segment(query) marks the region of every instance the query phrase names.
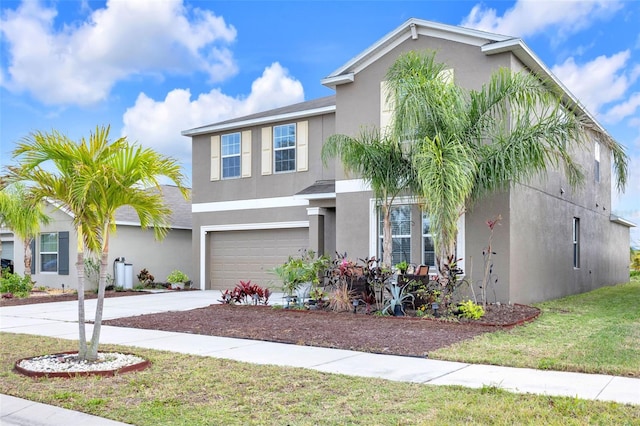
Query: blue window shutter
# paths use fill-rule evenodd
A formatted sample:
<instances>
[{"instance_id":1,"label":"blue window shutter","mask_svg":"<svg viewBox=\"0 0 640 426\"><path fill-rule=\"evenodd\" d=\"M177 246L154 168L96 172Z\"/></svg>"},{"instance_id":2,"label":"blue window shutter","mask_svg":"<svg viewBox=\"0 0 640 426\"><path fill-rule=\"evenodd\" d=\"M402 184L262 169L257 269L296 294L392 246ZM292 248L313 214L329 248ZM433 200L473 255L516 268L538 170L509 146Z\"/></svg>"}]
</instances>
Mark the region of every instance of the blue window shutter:
<instances>
[{"instance_id":1,"label":"blue window shutter","mask_svg":"<svg viewBox=\"0 0 640 426\"><path fill-rule=\"evenodd\" d=\"M36 242L34 237L30 242L30 246L32 255L31 270L31 275L35 274L36 266L36 262L39 256L36 252Z\"/></svg>"},{"instance_id":2,"label":"blue window shutter","mask_svg":"<svg viewBox=\"0 0 640 426\"><path fill-rule=\"evenodd\" d=\"M65 231L66 232L59 232L58 237L59 248L58 259L58 275L69 275L69 232Z\"/></svg>"}]
</instances>

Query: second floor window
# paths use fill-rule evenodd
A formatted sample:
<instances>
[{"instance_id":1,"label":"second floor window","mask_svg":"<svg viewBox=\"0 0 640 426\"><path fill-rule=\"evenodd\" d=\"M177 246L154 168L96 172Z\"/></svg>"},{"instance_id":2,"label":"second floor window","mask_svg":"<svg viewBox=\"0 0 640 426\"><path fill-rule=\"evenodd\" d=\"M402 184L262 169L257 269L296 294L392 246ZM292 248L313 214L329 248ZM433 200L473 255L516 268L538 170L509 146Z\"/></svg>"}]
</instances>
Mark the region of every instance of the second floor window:
<instances>
[{"instance_id":1,"label":"second floor window","mask_svg":"<svg viewBox=\"0 0 640 426\"><path fill-rule=\"evenodd\" d=\"M288 124L286 125L274 126L273 131L274 166L276 173L281 172L296 171L296 124Z\"/></svg>"},{"instance_id":2,"label":"second floor window","mask_svg":"<svg viewBox=\"0 0 640 426\"><path fill-rule=\"evenodd\" d=\"M240 177L241 167L241 140L240 133L234 133L232 134L222 135L221 140L221 151L222 173L222 177L223 179Z\"/></svg>"}]
</instances>

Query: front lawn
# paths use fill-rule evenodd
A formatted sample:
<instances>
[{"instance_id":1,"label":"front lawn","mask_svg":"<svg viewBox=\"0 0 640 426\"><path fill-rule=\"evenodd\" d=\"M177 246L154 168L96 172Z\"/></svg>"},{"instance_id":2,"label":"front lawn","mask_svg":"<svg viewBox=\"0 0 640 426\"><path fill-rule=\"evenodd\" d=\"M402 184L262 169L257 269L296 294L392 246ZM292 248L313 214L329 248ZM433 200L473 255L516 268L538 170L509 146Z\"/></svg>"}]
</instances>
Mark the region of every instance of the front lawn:
<instances>
[{"instance_id":1,"label":"front lawn","mask_svg":"<svg viewBox=\"0 0 640 426\"><path fill-rule=\"evenodd\" d=\"M486 334L430 353L430 358L463 362L566 371L608 374L631 377L640 377L640 277L635 276L630 283L603 288L587 293L564 298L535 305L543 311L537 320L529 324L506 331Z\"/></svg>"},{"instance_id":2,"label":"front lawn","mask_svg":"<svg viewBox=\"0 0 640 426\"><path fill-rule=\"evenodd\" d=\"M514 394L492 387L473 389L401 383L377 379L359 378L316 372L302 369L255 365L226 360L133 348L105 345L102 350L131 351L149 359L153 364L149 369L110 378L90 377L70 379L33 379L14 373L12 369L15 361L27 355L51 353L72 349L75 343L59 339L1 333L0 392L7 394L97 415L140 426L151 425L330 425L408 425L455 424L534 425L637 424L640 420L640 407L606 402L588 401L575 398Z\"/></svg>"}]
</instances>

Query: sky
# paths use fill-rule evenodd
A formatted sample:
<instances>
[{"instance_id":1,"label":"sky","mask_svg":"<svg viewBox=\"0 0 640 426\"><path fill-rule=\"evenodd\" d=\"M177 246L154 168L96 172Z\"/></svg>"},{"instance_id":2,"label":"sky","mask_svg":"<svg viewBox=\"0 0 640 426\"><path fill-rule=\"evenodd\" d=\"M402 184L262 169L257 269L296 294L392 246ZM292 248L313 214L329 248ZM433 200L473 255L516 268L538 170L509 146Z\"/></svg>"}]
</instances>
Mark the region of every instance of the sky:
<instances>
[{"instance_id":1,"label":"sky","mask_svg":"<svg viewBox=\"0 0 640 426\"><path fill-rule=\"evenodd\" d=\"M9 164L15 143L35 132L56 130L76 140L87 136L99 126L110 126L112 140L122 136L175 158L183 165L187 177L191 175L191 139L180 135L183 130L286 105L334 94L319 81L412 17L520 37L619 143L624 145L630 158L629 181L624 194L613 193L612 211L640 226L640 1L597 0L437 1L297 1L81 0L34 1L1 0L0 11L0 167ZM632 244L640 248L640 228L632 228Z\"/></svg>"}]
</instances>

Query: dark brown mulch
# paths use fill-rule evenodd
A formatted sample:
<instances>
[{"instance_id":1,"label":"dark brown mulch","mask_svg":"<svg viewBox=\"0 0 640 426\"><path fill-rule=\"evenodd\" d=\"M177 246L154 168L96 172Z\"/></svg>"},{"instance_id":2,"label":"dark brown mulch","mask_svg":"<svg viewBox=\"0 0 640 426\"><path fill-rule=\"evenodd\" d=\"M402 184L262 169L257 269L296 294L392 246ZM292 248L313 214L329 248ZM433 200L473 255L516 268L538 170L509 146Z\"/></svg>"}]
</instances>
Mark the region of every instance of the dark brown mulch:
<instances>
[{"instance_id":1,"label":"dark brown mulch","mask_svg":"<svg viewBox=\"0 0 640 426\"><path fill-rule=\"evenodd\" d=\"M512 327L534 319L540 314L539 308L523 305L488 305L486 315L481 320L444 320L410 317L381 317L373 315L316 311L301 311L260 306L217 305L186 311L153 314L103 321L107 325L251 339L408 356L426 356L429 352L482 334ZM59 301L77 300L77 293L50 295L37 295L27 298L0 299L0 307ZM118 297L143 295L148 293L133 291L116 292L107 290L106 297ZM98 297L94 292L84 294L89 299Z\"/></svg>"},{"instance_id":2,"label":"dark brown mulch","mask_svg":"<svg viewBox=\"0 0 640 426\"><path fill-rule=\"evenodd\" d=\"M77 301L77 293L70 291L65 294L46 294L43 292L34 291L30 297L24 298L6 298L3 296L0 300L0 307L9 306L15 306L53 302L72 301ZM105 298L141 295L148 294L148 293L136 291L105 291ZM97 293L93 292L85 292L85 299L93 299L97 298Z\"/></svg>"},{"instance_id":3,"label":"dark brown mulch","mask_svg":"<svg viewBox=\"0 0 640 426\"><path fill-rule=\"evenodd\" d=\"M383 317L371 315L317 311L302 311L256 306L211 305L204 308L187 311L153 314L103 321L106 325L251 339L379 353L424 357L431 351L486 333L508 328L536 318L540 311L536 308L524 305L490 305L482 321L457 321L407 317Z\"/></svg>"}]
</instances>

